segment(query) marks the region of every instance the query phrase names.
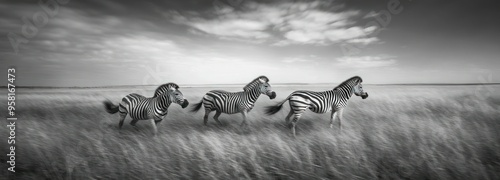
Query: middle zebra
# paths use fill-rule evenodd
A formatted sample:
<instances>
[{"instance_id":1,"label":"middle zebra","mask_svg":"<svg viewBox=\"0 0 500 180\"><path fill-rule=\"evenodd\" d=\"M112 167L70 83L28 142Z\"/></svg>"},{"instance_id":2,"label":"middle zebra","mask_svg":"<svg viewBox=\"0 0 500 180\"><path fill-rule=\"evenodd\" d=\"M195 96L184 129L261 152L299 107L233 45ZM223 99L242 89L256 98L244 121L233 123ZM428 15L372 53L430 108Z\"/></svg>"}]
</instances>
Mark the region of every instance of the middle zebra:
<instances>
[{"instance_id":1,"label":"middle zebra","mask_svg":"<svg viewBox=\"0 0 500 180\"><path fill-rule=\"evenodd\" d=\"M222 124L217 118L223 113L230 114L241 113L243 116L243 120L240 126L246 125L247 113L252 110L254 104L260 95L261 94L267 95L270 99L274 99L276 97L276 93L272 91L271 86L269 83L269 79L265 76L260 76L255 79L246 85L243 89L245 91L235 92L229 92L221 90L213 90L206 93L201 101L193 106L192 112L196 112L200 109L202 105L205 107L204 124L207 125L208 120L208 116L212 110L217 112L214 116L214 120L220 125Z\"/></svg>"}]
</instances>

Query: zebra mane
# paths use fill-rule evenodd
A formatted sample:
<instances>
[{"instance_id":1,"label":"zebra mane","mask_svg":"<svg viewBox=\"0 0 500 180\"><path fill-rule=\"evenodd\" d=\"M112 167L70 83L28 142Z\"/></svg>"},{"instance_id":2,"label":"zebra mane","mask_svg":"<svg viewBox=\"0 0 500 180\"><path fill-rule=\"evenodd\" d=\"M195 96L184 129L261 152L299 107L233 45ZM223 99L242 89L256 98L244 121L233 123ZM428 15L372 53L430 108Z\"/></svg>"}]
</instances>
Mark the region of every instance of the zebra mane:
<instances>
[{"instance_id":1,"label":"zebra mane","mask_svg":"<svg viewBox=\"0 0 500 180\"><path fill-rule=\"evenodd\" d=\"M154 95L154 97L160 96L162 94L168 91L168 89L175 88L176 90L180 87L177 84L173 83L167 83L162 85L161 85L157 88L156 89Z\"/></svg>"},{"instance_id":2,"label":"zebra mane","mask_svg":"<svg viewBox=\"0 0 500 180\"><path fill-rule=\"evenodd\" d=\"M345 86L350 82L354 80L355 80L359 81L356 83L360 83L362 82L362 78L358 76L353 76L355 77L352 77L346 80L334 88L333 90L336 90Z\"/></svg>"},{"instance_id":3,"label":"zebra mane","mask_svg":"<svg viewBox=\"0 0 500 180\"><path fill-rule=\"evenodd\" d=\"M243 89L244 91L248 91L249 90L256 84L260 83L260 80L258 79L264 79L264 80L266 83L270 81L269 80L266 76L261 75L263 76L260 76L256 78L246 85Z\"/></svg>"}]
</instances>

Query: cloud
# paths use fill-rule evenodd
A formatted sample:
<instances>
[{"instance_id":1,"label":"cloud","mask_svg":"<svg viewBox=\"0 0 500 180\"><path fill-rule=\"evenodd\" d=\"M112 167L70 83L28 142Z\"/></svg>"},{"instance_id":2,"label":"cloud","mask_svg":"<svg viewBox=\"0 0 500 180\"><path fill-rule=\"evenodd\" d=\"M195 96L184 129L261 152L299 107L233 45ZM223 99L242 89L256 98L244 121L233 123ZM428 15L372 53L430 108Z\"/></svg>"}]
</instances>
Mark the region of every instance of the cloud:
<instances>
[{"instance_id":1,"label":"cloud","mask_svg":"<svg viewBox=\"0 0 500 180\"><path fill-rule=\"evenodd\" d=\"M347 68L366 68L385 67L395 65L397 62L397 60L390 56L380 55L382 56L346 56L338 58L337 57L337 62L334 64L337 66Z\"/></svg>"},{"instance_id":2,"label":"cloud","mask_svg":"<svg viewBox=\"0 0 500 180\"><path fill-rule=\"evenodd\" d=\"M368 38L363 38L351 39L347 40L347 42L352 43L359 43L364 45L371 44L378 42L380 42L378 38L376 37L370 37Z\"/></svg>"},{"instance_id":3,"label":"cloud","mask_svg":"<svg viewBox=\"0 0 500 180\"><path fill-rule=\"evenodd\" d=\"M324 9L324 2L318 1L310 1L312 2L289 3L291 2L265 3L246 2L239 5L241 7L235 8L229 6L210 9L205 12L188 12L169 11L163 14L172 22L185 25L197 31L223 39L253 40L255 42L260 43L267 42L272 45L283 46L294 44L304 44L325 45L337 43L341 42L371 44L379 41L379 39L368 37L377 29L374 26L365 28L357 25L355 19L362 19L360 11L352 10L347 10L341 11L337 8L333 11ZM325 4L332 7L340 7L342 6L330 4Z\"/></svg>"},{"instance_id":4,"label":"cloud","mask_svg":"<svg viewBox=\"0 0 500 180\"><path fill-rule=\"evenodd\" d=\"M247 39L260 39L267 38L271 35L262 31L266 29L267 24L253 20L243 19L230 19L232 20L218 21L205 21L191 24L192 26L199 30L209 34L212 34L225 37L241 37Z\"/></svg>"},{"instance_id":5,"label":"cloud","mask_svg":"<svg viewBox=\"0 0 500 180\"><path fill-rule=\"evenodd\" d=\"M307 55L302 55L292 56L286 57L281 60L281 62L286 63L308 63L308 65L315 64L316 64L324 60L324 59L314 54L311 54Z\"/></svg>"},{"instance_id":6,"label":"cloud","mask_svg":"<svg viewBox=\"0 0 500 180\"><path fill-rule=\"evenodd\" d=\"M282 62L287 63L298 63L313 62L313 60L309 59L294 57L292 58L286 58L282 60Z\"/></svg>"},{"instance_id":7,"label":"cloud","mask_svg":"<svg viewBox=\"0 0 500 180\"><path fill-rule=\"evenodd\" d=\"M304 43L314 43L312 42L320 43L325 39L325 35L322 33L321 33L314 31L313 31L293 30L286 33L285 33L284 37L293 42Z\"/></svg>"},{"instance_id":8,"label":"cloud","mask_svg":"<svg viewBox=\"0 0 500 180\"><path fill-rule=\"evenodd\" d=\"M370 11L370 12L366 14L363 18L365 19L369 19L374 18L380 15L380 13L376 13L375 11Z\"/></svg>"}]
</instances>

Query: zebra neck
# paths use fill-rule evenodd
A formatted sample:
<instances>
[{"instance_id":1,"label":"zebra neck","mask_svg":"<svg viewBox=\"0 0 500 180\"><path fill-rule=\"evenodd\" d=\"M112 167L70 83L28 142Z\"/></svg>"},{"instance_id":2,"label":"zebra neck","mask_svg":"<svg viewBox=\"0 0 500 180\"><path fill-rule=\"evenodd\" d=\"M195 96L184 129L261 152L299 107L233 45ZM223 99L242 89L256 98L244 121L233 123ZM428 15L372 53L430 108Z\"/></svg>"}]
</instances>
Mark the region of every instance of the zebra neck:
<instances>
[{"instance_id":1,"label":"zebra neck","mask_svg":"<svg viewBox=\"0 0 500 180\"><path fill-rule=\"evenodd\" d=\"M165 111L166 111L172 102L171 103L169 95L163 95L158 98L157 99L157 107L159 107L159 110L164 112Z\"/></svg>"},{"instance_id":2,"label":"zebra neck","mask_svg":"<svg viewBox=\"0 0 500 180\"><path fill-rule=\"evenodd\" d=\"M334 91L337 96L337 97L342 99L349 100L350 98L353 94L353 88L349 86L346 86L339 88L335 90Z\"/></svg>"},{"instance_id":3,"label":"zebra neck","mask_svg":"<svg viewBox=\"0 0 500 180\"><path fill-rule=\"evenodd\" d=\"M252 104L256 102L256 101L260 95L260 93L258 89L256 88L252 89L251 91L245 92L245 95L248 101L248 102Z\"/></svg>"}]
</instances>

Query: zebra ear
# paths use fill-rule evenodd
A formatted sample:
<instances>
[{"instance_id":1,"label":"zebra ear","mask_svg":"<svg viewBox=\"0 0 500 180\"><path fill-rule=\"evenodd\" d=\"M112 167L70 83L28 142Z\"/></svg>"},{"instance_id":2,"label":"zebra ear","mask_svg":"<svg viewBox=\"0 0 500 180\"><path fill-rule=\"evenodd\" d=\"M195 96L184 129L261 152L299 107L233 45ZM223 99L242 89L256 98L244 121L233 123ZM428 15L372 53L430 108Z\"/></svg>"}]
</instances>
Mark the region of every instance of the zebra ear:
<instances>
[{"instance_id":1,"label":"zebra ear","mask_svg":"<svg viewBox=\"0 0 500 180\"><path fill-rule=\"evenodd\" d=\"M269 81L267 78L268 77L259 77L258 79L260 83L265 83Z\"/></svg>"},{"instance_id":2,"label":"zebra ear","mask_svg":"<svg viewBox=\"0 0 500 180\"><path fill-rule=\"evenodd\" d=\"M176 84L172 83L172 87L176 89L174 90L176 90L180 87Z\"/></svg>"},{"instance_id":3,"label":"zebra ear","mask_svg":"<svg viewBox=\"0 0 500 180\"><path fill-rule=\"evenodd\" d=\"M174 83L170 83L169 86L169 91L174 91L178 90L179 86L178 85Z\"/></svg>"}]
</instances>

